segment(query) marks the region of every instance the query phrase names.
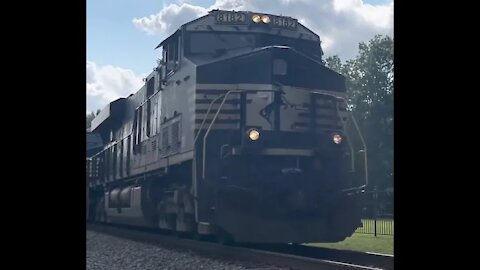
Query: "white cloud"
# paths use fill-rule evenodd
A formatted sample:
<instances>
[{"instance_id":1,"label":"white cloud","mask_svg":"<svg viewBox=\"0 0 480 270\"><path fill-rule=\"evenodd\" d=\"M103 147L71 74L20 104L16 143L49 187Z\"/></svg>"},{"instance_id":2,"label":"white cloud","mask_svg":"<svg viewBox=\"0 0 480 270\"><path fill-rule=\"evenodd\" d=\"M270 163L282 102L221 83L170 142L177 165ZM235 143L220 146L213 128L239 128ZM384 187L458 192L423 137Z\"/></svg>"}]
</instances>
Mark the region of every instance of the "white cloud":
<instances>
[{"instance_id":1,"label":"white cloud","mask_svg":"<svg viewBox=\"0 0 480 270\"><path fill-rule=\"evenodd\" d=\"M334 0L334 9L338 12L345 12L350 13L354 16L359 16L374 26L382 28L389 28L393 23L393 1L387 4L374 6L370 4L366 4L361 0Z\"/></svg>"},{"instance_id":2,"label":"white cloud","mask_svg":"<svg viewBox=\"0 0 480 270\"><path fill-rule=\"evenodd\" d=\"M151 35L157 34L166 33L170 34L177 30L179 26L189 21L199 17L207 13L208 10L204 8L199 6L195 6L187 3L182 3L180 4L170 4L162 8L162 9L159 13L140 18L134 18L133 23L135 26Z\"/></svg>"},{"instance_id":3,"label":"white cloud","mask_svg":"<svg viewBox=\"0 0 480 270\"><path fill-rule=\"evenodd\" d=\"M342 59L350 59L356 55L359 42L366 42L376 34L387 34L393 37L393 0L386 4L378 5L367 4L360 0L282 0L276 1L254 0L217 0L212 6L206 8L189 4L182 1L165 6L156 14L152 14L141 18L134 18L133 22L137 27L150 34L171 34L183 24L189 21L204 15L210 10L216 8L228 10L241 10L287 15L298 19L309 28L321 36L323 50L328 55L339 54Z\"/></svg>"},{"instance_id":4,"label":"white cloud","mask_svg":"<svg viewBox=\"0 0 480 270\"><path fill-rule=\"evenodd\" d=\"M139 18L135 18L131 21L138 28L151 35L159 35L163 37L172 33L183 24L206 14L212 9L235 10L241 10L291 16L297 19L303 24L319 35L322 41L322 46L326 55L338 54L343 60L353 58L358 50L358 43L367 41L377 34L387 34L393 37L393 0L388 3L380 5L367 4L360 0L279 0L275 1L255 0L216 0L212 6L208 7L197 6L186 1L180 1L163 6L159 12ZM93 62L87 61L87 111L92 111L103 108L108 103L120 97L126 97L130 94L136 92L143 85L142 78L147 74L136 74L131 70L109 65L99 66Z\"/></svg>"},{"instance_id":5,"label":"white cloud","mask_svg":"<svg viewBox=\"0 0 480 270\"><path fill-rule=\"evenodd\" d=\"M132 93L135 93L143 85L142 76L136 74L131 70L109 65L103 66L99 66L95 63L87 60L87 112L94 111L101 109L110 102L121 97L126 97Z\"/></svg>"}]
</instances>

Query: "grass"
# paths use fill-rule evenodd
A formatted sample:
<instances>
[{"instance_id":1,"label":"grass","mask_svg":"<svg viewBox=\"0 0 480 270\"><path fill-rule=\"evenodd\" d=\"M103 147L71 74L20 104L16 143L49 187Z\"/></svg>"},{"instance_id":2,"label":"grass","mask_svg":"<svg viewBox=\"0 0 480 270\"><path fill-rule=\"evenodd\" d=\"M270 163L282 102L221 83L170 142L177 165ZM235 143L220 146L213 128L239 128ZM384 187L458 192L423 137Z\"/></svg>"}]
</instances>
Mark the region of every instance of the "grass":
<instances>
[{"instance_id":1,"label":"grass","mask_svg":"<svg viewBox=\"0 0 480 270\"><path fill-rule=\"evenodd\" d=\"M377 235L377 238L372 234L355 233L350 237L341 242L335 243L310 243L305 245L313 246L329 248L337 249L358 251L365 252L373 252L387 254L393 254L393 236Z\"/></svg>"}]
</instances>

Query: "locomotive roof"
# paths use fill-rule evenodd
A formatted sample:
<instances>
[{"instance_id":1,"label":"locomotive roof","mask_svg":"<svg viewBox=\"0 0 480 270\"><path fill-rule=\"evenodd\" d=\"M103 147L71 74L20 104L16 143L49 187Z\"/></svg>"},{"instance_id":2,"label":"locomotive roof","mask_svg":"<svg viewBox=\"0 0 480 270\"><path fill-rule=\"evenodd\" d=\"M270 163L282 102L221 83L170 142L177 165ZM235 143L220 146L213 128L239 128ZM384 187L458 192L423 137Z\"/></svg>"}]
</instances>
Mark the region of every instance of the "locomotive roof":
<instances>
[{"instance_id":1,"label":"locomotive roof","mask_svg":"<svg viewBox=\"0 0 480 270\"><path fill-rule=\"evenodd\" d=\"M220 32L232 32L255 33L262 33L288 36L294 38L299 38L321 42L319 36L292 17L247 11L234 11L220 10L216 9L209 12L208 14L186 23L181 26L173 33L154 48L157 49L173 38L176 37L184 30L191 32L199 31ZM267 27L262 23L256 24L252 21L253 15L265 16L269 16L271 20ZM218 17L227 18L244 18L241 20L230 22L219 22ZM287 27L279 26L283 24L287 24Z\"/></svg>"},{"instance_id":2,"label":"locomotive roof","mask_svg":"<svg viewBox=\"0 0 480 270\"><path fill-rule=\"evenodd\" d=\"M113 118L117 118L121 115L124 104L125 106L126 99L124 98L120 98L116 100L112 102L111 102L104 107L99 114L95 116L91 123L90 132L94 132L95 131L106 123L110 122Z\"/></svg>"}]
</instances>

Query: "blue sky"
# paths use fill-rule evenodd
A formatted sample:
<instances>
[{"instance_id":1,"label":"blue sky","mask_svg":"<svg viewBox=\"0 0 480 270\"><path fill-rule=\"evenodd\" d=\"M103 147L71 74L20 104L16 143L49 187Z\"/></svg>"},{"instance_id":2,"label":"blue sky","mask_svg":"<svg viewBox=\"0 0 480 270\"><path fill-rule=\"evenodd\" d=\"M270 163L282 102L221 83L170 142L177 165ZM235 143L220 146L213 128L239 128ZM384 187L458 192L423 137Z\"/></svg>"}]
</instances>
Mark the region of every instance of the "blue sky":
<instances>
[{"instance_id":1,"label":"blue sky","mask_svg":"<svg viewBox=\"0 0 480 270\"><path fill-rule=\"evenodd\" d=\"M268 1L260 0L163 0L87 0L87 111L99 109L106 105L110 100L135 91L126 88L132 88L140 85L141 77L150 72L155 65L155 61L161 53L153 48L181 24L201 15L212 6L229 9L233 7L243 8L253 11L288 15L305 21L306 26L319 34L322 40L326 54L339 54L342 59L353 57L359 42L368 40L376 33L393 35L393 19L389 18L393 5L388 9L391 0L345 0L272 0ZM344 7L332 9L335 3L340 3ZM165 23L169 26L163 28L155 21ZM141 22L134 23L134 18L143 18ZM129 81L123 84L112 80ZM379 16L373 21L372 16Z\"/></svg>"},{"instance_id":2,"label":"blue sky","mask_svg":"<svg viewBox=\"0 0 480 270\"><path fill-rule=\"evenodd\" d=\"M153 50L156 46L164 37L163 35L155 36L148 35L144 32L134 26L132 19L136 17L142 17L157 12L165 5L179 1L167 0L163 1L155 0L87 0L87 59L94 61L99 65L110 65L126 67L131 69L138 73L144 73L149 71L154 67L156 58L160 54ZM199 1L187 1L188 3L207 7L212 5L215 1L213 0L201 0Z\"/></svg>"},{"instance_id":3,"label":"blue sky","mask_svg":"<svg viewBox=\"0 0 480 270\"><path fill-rule=\"evenodd\" d=\"M146 0L87 0L87 59L95 61L99 65L109 65L129 67L137 72L146 72L148 68L155 63L155 56L153 49L159 38L147 35L136 28L132 22L132 18L143 16L161 8L162 4L158 1Z\"/></svg>"}]
</instances>

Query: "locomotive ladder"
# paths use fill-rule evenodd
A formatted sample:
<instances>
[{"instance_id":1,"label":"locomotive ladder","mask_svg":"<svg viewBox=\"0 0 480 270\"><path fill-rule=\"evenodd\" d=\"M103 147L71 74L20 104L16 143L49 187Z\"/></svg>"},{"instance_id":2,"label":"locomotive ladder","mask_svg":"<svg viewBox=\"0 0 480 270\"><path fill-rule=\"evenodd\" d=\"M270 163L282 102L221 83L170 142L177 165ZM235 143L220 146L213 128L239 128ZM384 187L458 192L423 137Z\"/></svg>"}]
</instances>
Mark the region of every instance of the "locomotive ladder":
<instances>
[{"instance_id":1,"label":"locomotive ladder","mask_svg":"<svg viewBox=\"0 0 480 270\"><path fill-rule=\"evenodd\" d=\"M207 129L206 133L203 137L203 146L202 153L203 151L202 164L202 179L205 180L206 162L206 146L207 138L213 125L214 125L219 114L222 109L225 102L230 93L239 93L243 91L239 90L229 90L224 96L222 101L219 106L210 124ZM204 122L205 122L209 112L207 110L207 113L203 121ZM210 110L214 102L212 102L209 108L209 110Z\"/></svg>"},{"instance_id":2,"label":"locomotive ladder","mask_svg":"<svg viewBox=\"0 0 480 270\"><path fill-rule=\"evenodd\" d=\"M349 112L350 116L361 141L363 149L364 159L364 167L365 185L364 185L358 188L364 188L368 185L369 181L368 174L368 167L367 148L366 143L358 125L358 124L353 114L353 112ZM338 100L340 100L344 102L346 106L347 109L349 105L345 98L341 97L338 97ZM339 105L339 102L337 102L337 107L336 105L337 113L340 117ZM342 124L344 128L345 132L347 132L345 123L346 122L341 119ZM348 141L350 142L350 147L354 150L349 139ZM352 166L354 172L354 164L353 162L353 168ZM351 156L354 157L354 155ZM353 157L352 160L354 160Z\"/></svg>"},{"instance_id":3,"label":"locomotive ladder","mask_svg":"<svg viewBox=\"0 0 480 270\"><path fill-rule=\"evenodd\" d=\"M196 135L194 139L194 147L199 136L208 117L213 106L219 99L223 98L214 116L203 137L202 158L202 180L205 180L206 156L206 151L207 139L209 134L212 127L215 123L218 117L218 116L224 105L228 96L232 93L240 93L246 91L240 90L229 90L224 94L220 95L211 101L211 102L203 120ZM196 164L196 154L194 154L193 159L193 183L195 202L195 218L198 223L198 209L197 196L198 196ZM275 90L264 90L261 92L272 92Z\"/></svg>"},{"instance_id":4,"label":"locomotive ladder","mask_svg":"<svg viewBox=\"0 0 480 270\"><path fill-rule=\"evenodd\" d=\"M196 143L199 136L214 104L223 97L222 101L204 136L203 142L202 175L202 180L205 180L205 159L206 155L205 151L206 145L206 139L211 128L215 122L221 109L223 106L229 94L233 92L243 92L238 90L229 90L227 93L220 95L211 101L208 109L202 122L196 135L195 136L193 144L196 149ZM198 214L198 189L197 178L196 153L194 153L193 158L193 184L194 199L195 203L194 205L195 211L195 219L197 223L199 223Z\"/></svg>"}]
</instances>

